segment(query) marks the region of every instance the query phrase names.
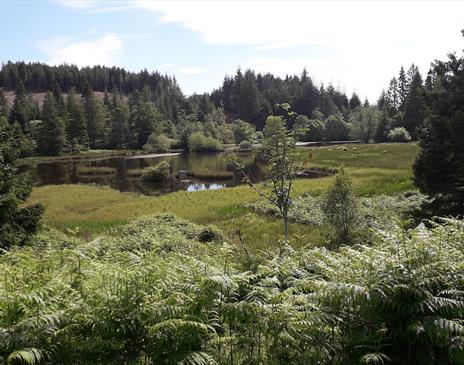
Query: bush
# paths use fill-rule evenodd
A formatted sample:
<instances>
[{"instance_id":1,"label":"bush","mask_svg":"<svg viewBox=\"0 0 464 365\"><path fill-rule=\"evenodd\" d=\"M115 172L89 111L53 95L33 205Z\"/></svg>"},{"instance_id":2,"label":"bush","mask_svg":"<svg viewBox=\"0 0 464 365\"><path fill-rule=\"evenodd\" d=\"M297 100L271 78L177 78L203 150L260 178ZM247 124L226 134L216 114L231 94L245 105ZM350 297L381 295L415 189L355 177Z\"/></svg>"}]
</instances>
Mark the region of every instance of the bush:
<instances>
[{"instance_id":1,"label":"bush","mask_svg":"<svg viewBox=\"0 0 464 365\"><path fill-rule=\"evenodd\" d=\"M209 152L220 151L222 148L220 141L212 137L207 137L199 132L195 132L190 136L188 140L189 150L192 152Z\"/></svg>"},{"instance_id":2,"label":"bush","mask_svg":"<svg viewBox=\"0 0 464 365\"><path fill-rule=\"evenodd\" d=\"M398 127L393 129L389 132L387 136L390 141L393 142L398 142L402 143L407 142L411 140L411 137L407 130L403 127Z\"/></svg>"},{"instance_id":3,"label":"bush","mask_svg":"<svg viewBox=\"0 0 464 365\"><path fill-rule=\"evenodd\" d=\"M147 142L143 147L144 150L150 153L162 153L169 152L171 148L171 142L169 138L163 134L159 135L151 134L149 137Z\"/></svg>"},{"instance_id":4,"label":"bush","mask_svg":"<svg viewBox=\"0 0 464 365\"><path fill-rule=\"evenodd\" d=\"M339 235L340 242L347 243L351 241L351 235L352 227L357 219L358 211L358 206L356 198L354 195L351 178L342 168L336 176L334 184L328 191L323 198L322 205L322 210L327 220L335 229Z\"/></svg>"},{"instance_id":5,"label":"bush","mask_svg":"<svg viewBox=\"0 0 464 365\"><path fill-rule=\"evenodd\" d=\"M171 168L170 164L166 161L161 161L161 162L154 166L148 167L143 170L142 175L142 179L145 181L163 181L168 179L170 175L171 171L170 172Z\"/></svg>"},{"instance_id":6,"label":"bush","mask_svg":"<svg viewBox=\"0 0 464 365\"><path fill-rule=\"evenodd\" d=\"M220 231L217 227L213 226L207 226L202 229L198 235L198 241L205 243L219 240L223 237Z\"/></svg>"},{"instance_id":7,"label":"bush","mask_svg":"<svg viewBox=\"0 0 464 365\"><path fill-rule=\"evenodd\" d=\"M240 141L239 148L241 150L248 151L252 149L252 145L249 141L245 140L241 142Z\"/></svg>"}]
</instances>

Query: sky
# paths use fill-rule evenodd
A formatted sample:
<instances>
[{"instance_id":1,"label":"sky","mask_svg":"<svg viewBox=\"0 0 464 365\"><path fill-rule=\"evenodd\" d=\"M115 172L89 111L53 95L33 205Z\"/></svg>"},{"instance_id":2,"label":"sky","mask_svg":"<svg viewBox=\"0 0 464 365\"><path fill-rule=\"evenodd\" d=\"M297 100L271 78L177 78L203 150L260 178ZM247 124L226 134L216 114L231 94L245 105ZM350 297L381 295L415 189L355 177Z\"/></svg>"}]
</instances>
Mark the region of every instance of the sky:
<instances>
[{"instance_id":1,"label":"sky","mask_svg":"<svg viewBox=\"0 0 464 365\"><path fill-rule=\"evenodd\" d=\"M99 64L120 66L132 71L144 69L174 75L185 94L209 92L221 85L225 75L233 75L239 67L243 70L250 68L260 72L269 72L279 76L298 74L305 68L316 83L330 84L349 94L354 91L373 102L402 65L407 69L413 61L425 74L434 59L445 59L449 52L461 53L464 48L464 38L460 32L464 27L464 1L214 1L76 0L0 0L3 30L0 34L0 61L38 61L56 65L66 63L82 66Z\"/></svg>"}]
</instances>

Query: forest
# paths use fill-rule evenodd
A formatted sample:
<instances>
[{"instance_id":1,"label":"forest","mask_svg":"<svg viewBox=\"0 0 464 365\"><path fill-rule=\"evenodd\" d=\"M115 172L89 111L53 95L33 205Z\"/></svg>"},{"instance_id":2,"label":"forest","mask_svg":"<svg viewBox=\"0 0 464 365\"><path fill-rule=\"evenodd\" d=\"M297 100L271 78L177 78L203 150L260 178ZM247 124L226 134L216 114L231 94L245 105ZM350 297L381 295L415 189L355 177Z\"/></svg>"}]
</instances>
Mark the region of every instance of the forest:
<instances>
[{"instance_id":1,"label":"forest","mask_svg":"<svg viewBox=\"0 0 464 365\"><path fill-rule=\"evenodd\" d=\"M60 66L20 62L3 64L0 74L0 351L0 364L55 364L310 365L386 364L400 365L464 365L464 55L450 54L446 60L433 62L425 78L414 64L394 76L375 104L324 85L316 85L304 69L301 75L282 78L247 70L225 78L222 86L209 94L184 96L175 78L148 71L133 73L120 68ZM132 150L161 153L177 150L194 153L221 151L228 145L226 161L231 173L240 174L243 184L234 187L190 193L179 191L156 196L126 193L93 184L34 185L28 175L20 170L20 162L35 156L78 156L96 150ZM244 164L242 150L252 151L263 165L267 176L261 181L253 180ZM176 179L170 163L163 161L142 171L142 178ZM301 146L300 142L330 143L322 146Z\"/></svg>"},{"instance_id":2,"label":"forest","mask_svg":"<svg viewBox=\"0 0 464 365\"><path fill-rule=\"evenodd\" d=\"M413 65L405 72L402 67L373 106L366 99L363 103L355 92L349 97L332 86L316 85L304 69L301 76L288 76L284 79L268 74L257 74L251 70L242 71L238 69L234 77L226 77L221 87L210 94L184 96L175 79L146 71L131 73L119 68L96 67L80 69L71 65L53 66L38 63L8 62L2 66L0 73L0 118L6 118L10 124L19 124L29 147L24 150L23 155L56 155L92 149L143 149L156 152L164 152L174 149L196 150L220 150L224 144L260 143L266 119L269 115L279 115L278 105L289 102L297 116L290 122L301 130L298 140L305 142L325 140L330 141L360 140L364 142L405 142L418 139L418 132L423 126L426 111L425 100L440 72L439 67L432 67L424 81L417 67Z\"/></svg>"}]
</instances>

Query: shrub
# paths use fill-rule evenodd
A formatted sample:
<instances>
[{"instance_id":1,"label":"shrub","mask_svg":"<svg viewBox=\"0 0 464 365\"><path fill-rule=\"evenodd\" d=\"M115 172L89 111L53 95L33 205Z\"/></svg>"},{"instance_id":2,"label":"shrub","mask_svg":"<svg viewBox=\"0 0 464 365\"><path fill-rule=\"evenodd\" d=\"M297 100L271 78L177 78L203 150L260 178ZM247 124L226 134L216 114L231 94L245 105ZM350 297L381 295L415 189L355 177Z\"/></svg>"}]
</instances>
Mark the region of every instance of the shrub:
<instances>
[{"instance_id":1,"label":"shrub","mask_svg":"<svg viewBox=\"0 0 464 365\"><path fill-rule=\"evenodd\" d=\"M170 164L166 161L161 161L161 162L154 166L148 167L143 170L142 175L142 179L145 181L160 181L167 180L169 177L171 172L171 168Z\"/></svg>"},{"instance_id":2,"label":"shrub","mask_svg":"<svg viewBox=\"0 0 464 365\"><path fill-rule=\"evenodd\" d=\"M393 129L389 132L387 136L390 141L393 142L400 142L402 143L407 142L411 140L411 137L407 130L403 127L398 127Z\"/></svg>"},{"instance_id":3,"label":"shrub","mask_svg":"<svg viewBox=\"0 0 464 365\"><path fill-rule=\"evenodd\" d=\"M245 140L241 142L240 141L239 148L239 149L244 151L248 151L252 149L252 145L249 141Z\"/></svg>"},{"instance_id":4,"label":"shrub","mask_svg":"<svg viewBox=\"0 0 464 365\"><path fill-rule=\"evenodd\" d=\"M351 230L357 218L357 213L358 207L357 201L354 195L351 178L342 168L336 176L334 184L328 191L324 197L322 203L322 210L327 220L335 229L339 235L341 242L351 242Z\"/></svg>"},{"instance_id":5,"label":"shrub","mask_svg":"<svg viewBox=\"0 0 464 365\"><path fill-rule=\"evenodd\" d=\"M220 141L212 137L207 137L203 134L199 132L195 132L190 136L188 140L189 150L193 152L209 152L220 151L222 148Z\"/></svg>"},{"instance_id":6,"label":"shrub","mask_svg":"<svg viewBox=\"0 0 464 365\"><path fill-rule=\"evenodd\" d=\"M169 152L171 147L171 142L169 138L163 134L159 135L151 134L149 137L147 142L143 147L144 150L150 153L162 153Z\"/></svg>"}]
</instances>

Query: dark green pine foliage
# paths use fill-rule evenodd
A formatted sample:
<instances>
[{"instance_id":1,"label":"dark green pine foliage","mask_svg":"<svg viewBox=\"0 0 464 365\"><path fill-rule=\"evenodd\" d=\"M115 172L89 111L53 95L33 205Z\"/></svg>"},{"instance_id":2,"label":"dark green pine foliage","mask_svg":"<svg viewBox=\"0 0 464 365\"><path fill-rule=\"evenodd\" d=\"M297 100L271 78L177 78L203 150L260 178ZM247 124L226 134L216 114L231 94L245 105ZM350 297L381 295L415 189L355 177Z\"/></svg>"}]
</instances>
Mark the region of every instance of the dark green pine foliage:
<instances>
[{"instance_id":1,"label":"dark green pine foliage","mask_svg":"<svg viewBox=\"0 0 464 365\"><path fill-rule=\"evenodd\" d=\"M435 65L436 79L432 91L428 96L430 115L420 139L420 152L414 166L414 177L415 183L421 191L435 198L431 207L434 214L464 214L464 69L464 57L458 58L454 55L450 55L448 62L439 62Z\"/></svg>"},{"instance_id":2,"label":"dark green pine foliage","mask_svg":"<svg viewBox=\"0 0 464 365\"><path fill-rule=\"evenodd\" d=\"M0 118L5 117L3 118L8 118L9 109L8 102L4 93L3 90L0 89Z\"/></svg>"},{"instance_id":3,"label":"dark green pine foliage","mask_svg":"<svg viewBox=\"0 0 464 365\"><path fill-rule=\"evenodd\" d=\"M420 131L424 124L426 109L423 83L422 78L417 68L410 81L408 94L405 102L403 122L404 126L410 134L413 139L417 139Z\"/></svg>"},{"instance_id":4,"label":"dark green pine foliage","mask_svg":"<svg viewBox=\"0 0 464 365\"><path fill-rule=\"evenodd\" d=\"M55 84L54 89L53 87L52 92L56 102L57 111L59 117L65 119L67 115L66 104L66 103L63 96L61 92L60 86L57 84Z\"/></svg>"},{"instance_id":5,"label":"dark green pine foliage","mask_svg":"<svg viewBox=\"0 0 464 365\"><path fill-rule=\"evenodd\" d=\"M354 92L353 93L350 99L349 104L350 108L352 111L361 106L361 101L358 95Z\"/></svg>"},{"instance_id":6,"label":"dark green pine foliage","mask_svg":"<svg viewBox=\"0 0 464 365\"><path fill-rule=\"evenodd\" d=\"M12 107L10 111L9 117L10 123L18 122L24 130L27 126L27 123L35 116L33 103L31 99L27 94L26 89L21 81L19 82L15 92L15 99Z\"/></svg>"},{"instance_id":7,"label":"dark green pine foliage","mask_svg":"<svg viewBox=\"0 0 464 365\"><path fill-rule=\"evenodd\" d=\"M118 92L113 92L112 106L111 109L112 122L109 133L109 144L111 148L119 149L128 148L127 144L130 142L128 138L128 131L129 109L127 105L124 101L122 96Z\"/></svg>"},{"instance_id":8,"label":"dark green pine foliage","mask_svg":"<svg viewBox=\"0 0 464 365\"><path fill-rule=\"evenodd\" d=\"M205 122L205 116L212 112L215 108L213 103L210 100L208 95L206 94L202 94L204 95L201 95L198 102L198 106L197 119L202 122Z\"/></svg>"},{"instance_id":9,"label":"dark green pine foliage","mask_svg":"<svg viewBox=\"0 0 464 365\"><path fill-rule=\"evenodd\" d=\"M58 115L55 98L51 92L48 92L45 97L42 112L42 121L39 129L39 133L37 143L37 149L40 154L45 155L57 155L61 153L65 143L64 121Z\"/></svg>"},{"instance_id":10,"label":"dark green pine foliage","mask_svg":"<svg viewBox=\"0 0 464 365\"><path fill-rule=\"evenodd\" d=\"M403 66L402 66L399 72L398 79L398 88L399 106L399 110L404 112L405 105L407 96L408 95L409 85Z\"/></svg>"},{"instance_id":11,"label":"dark green pine foliage","mask_svg":"<svg viewBox=\"0 0 464 365\"><path fill-rule=\"evenodd\" d=\"M0 118L0 229L0 248L5 249L15 245L21 245L26 244L29 238L38 230L43 209L42 205L37 205L21 206L30 194L31 190L31 186L26 176L22 174L18 174L15 163L23 148L20 141L23 141L21 127L17 124L10 126L4 116Z\"/></svg>"},{"instance_id":12,"label":"dark green pine foliage","mask_svg":"<svg viewBox=\"0 0 464 365\"><path fill-rule=\"evenodd\" d=\"M89 145L91 149L102 147L104 143L104 129L106 117L106 112L104 106L100 100L96 97L90 85L87 83L84 87L82 94L84 109L84 118L86 122L87 126L87 131L88 135Z\"/></svg>"},{"instance_id":13,"label":"dark green pine foliage","mask_svg":"<svg viewBox=\"0 0 464 365\"><path fill-rule=\"evenodd\" d=\"M84 116L84 109L80 97L76 93L74 89L71 89L69 93L67 98L66 109L67 116L66 123L66 133L67 139L73 151L77 151L83 148L87 148L89 145L87 126Z\"/></svg>"}]
</instances>

